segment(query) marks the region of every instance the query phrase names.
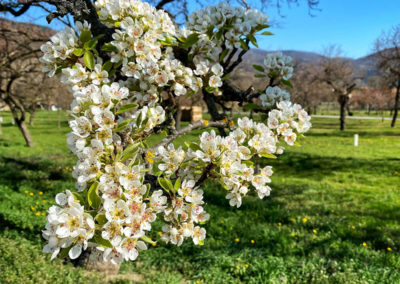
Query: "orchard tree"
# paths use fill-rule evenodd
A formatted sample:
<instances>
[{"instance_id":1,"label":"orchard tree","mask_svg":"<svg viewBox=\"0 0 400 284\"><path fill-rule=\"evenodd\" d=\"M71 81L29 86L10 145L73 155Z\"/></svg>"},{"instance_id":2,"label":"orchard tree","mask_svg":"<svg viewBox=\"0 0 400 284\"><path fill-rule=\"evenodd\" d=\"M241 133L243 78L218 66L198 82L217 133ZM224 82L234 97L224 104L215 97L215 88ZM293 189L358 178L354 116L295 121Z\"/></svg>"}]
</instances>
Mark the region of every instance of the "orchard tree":
<instances>
[{"instance_id":1,"label":"orchard tree","mask_svg":"<svg viewBox=\"0 0 400 284\"><path fill-rule=\"evenodd\" d=\"M345 130L345 121L346 111L352 92L359 86L359 78L355 77L354 72L354 68L350 60L340 57L340 51L334 46L332 46L327 49L326 54L320 61L317 76L321 82L325 84L326 88L330 89L332 93L336 98L340 106L340 130Z\"/></svg>"},{"instance_id":2,"label":"orchard tree","mask_svg":"<svg viewBox=\"0 0 400 284\"><path fill-rule=\"evenodd\" d=\"M39 59L41 55L40 47L52 33L48 30L44 30L36 26L32 26L29 30L14 22L4 20L0 20L0 100L4 102L9 108L13 116L15 122L22 134L28 147L33 146L33 141L26 124L27 114L29 111L33 114L38 104L44 99L43 92L40 92L45 81L50 81L42 74Z\"/></svg>"},{"instance_id":3,"label":"orchard tree","mask_svg":"<svg viewBox=\"0 0 400 284\"><path fill-rule=\"evenodd\" d=\"M376 40L375 45L375 51L377 55L378 59L377 65L379 69L381 74L385 79L388 83L388 87L396 89L396 93L394 101L393 116L391 124L391 128L395 126L396 120L398 115L400 95L400 25L397 25L387 32L383 32L381 36Z\"/></svg>"},{"instance_id":4,"label":"orchard tree","mask_svg":"<svg viewBox=\"0 0 400 284\"><path fill-rule=\"evenodd\" d=\"M281 54L268 54L262 65L254 66L268 82L268 88L254 94L262 101L263 110L268 114L266 124L256 122L246 117L239 118L236 125L230 118L213 115L213 121L201 120L177 130L174 126L174 115L177 97L192 95L199 91L205 92L205 98L210 106L215 107L215 98L233 95L222 88L225 77L238 63L230 63L237 50L248 50L258 34L266 33L268 17L257 10L230 6L225 2L192 13L184 28L178 28L166 13L140 1L100 0L93 4L89 1L47 1L57 7L57 15L71 14L75 20L75 27L58 32L42 47L44 71L50 76L60 73L62 82L72 87L74 100L71 106L72 120L68 123L73 131L67 135L67 143L72 152L77 155L78 161L73 171L77 192L68 191L56 195L56 206L50 207L43 236L48 241L43 251L51 254L51 258L68 256L93 266L96 259L109 263L99 269L105 270L124 261L135 260L139 252L156 241L150 238L151 224L158 217L165 223L159 240L179 246L186 239L191 239L197 245L203 244L207 232L201 225L210 218L204 207L203 188L211 178L220 183L231 206L240 207L245 196L255 193L260 199L269 195L272 170L270 165L255 171L254 161L259 158L274 158L283 153L285 145L293 146L297 138L311 127L310 118L302 106L289 102L289 93L279 88L283 85L291 86L289 80L292 75L291 59ZM173 143L175 139L196 129L204 129L217 126L225 135L217 135L214 130L204 131L198 141L175 147ZM157 134L164 134L164 138L155 145L148 145L149 138Z\"/></svg>"}]
</instances>

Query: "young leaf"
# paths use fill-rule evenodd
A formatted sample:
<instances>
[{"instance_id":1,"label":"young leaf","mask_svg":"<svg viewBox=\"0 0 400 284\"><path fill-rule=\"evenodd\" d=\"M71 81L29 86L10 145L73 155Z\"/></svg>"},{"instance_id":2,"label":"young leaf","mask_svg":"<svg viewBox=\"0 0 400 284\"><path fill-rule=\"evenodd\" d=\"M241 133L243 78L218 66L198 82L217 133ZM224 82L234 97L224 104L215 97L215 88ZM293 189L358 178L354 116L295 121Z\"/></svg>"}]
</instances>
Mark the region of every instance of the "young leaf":
<instances>
[{"instance_id":1,"label":"young leaf","mask_svg":"<svg viewBox=\"0 0 400 284\"><path fill-rule=\"evenodd\" d=\"M99 195L98 194L98 182L94 182L89 189L88 194L88 202L91 207L95 209L97 209L100 207L101 203L101 199Z\"/></svg>"},{"instance_id":2,"label":"young leaf","mask_svg":"<svg viewBox=\"0 0 400 284\"><path fill-rule=\"evenodd\" d=\"M74 55L79 57L83 55L84 51L82 48L75 48L73 52Z\"/></svg>"},{"instance_id":3,"label":"young leaf","mask_svg":"<svg viewBox=\"0 0 400 284\"><path fill-rule=\"evenodd\" d=\"M108 222L108 221L104 213L100 213L102 214L98 214L95 218L95 222L96 220L97 222L100 226L102 226L106 223Z\"/></svg>"},{"instance_id":4,"label":"young leaf","mask_svg":"<svg viewBox=\"0 0 400 284\"><path fill-rule=\"evenodd\" d=\"M285 85L290 88L294 88L293 87L292 83L288 80L281 80L282 84Z\"/></svg>"},{"instance_id":5,"label":"young leaf","mask_svg":"<svg viewBox=\"0 0 400 284\"><path fill-rule=\"evenodd\" d=\"M188 48L189 48L195 44L199 39L199 35L197 33L193 33L191 34L185 39L184 43L181 44L182 47L187 49Z\"/></svg>"},{"instance_id":6,"label":"young leaf","mask_svg":"<svg viewBox=\"0 0 400 284\"><path fill-rule=\"evenodd\" d=\"M97 44L98 41L96 39L92 39L90 40L86 42L85 41L84 48L85 50L89 50L95 48Z\"/></svg>"},{"instance_id":7,"label":"young leaf","mask_svg":"<svg viewBox=\"0 0 400 284\"><path fill-rule=\"evenodd\" d=\"M112 66L113 65L111 61L107 61L103 64L102 69L103 70L104 70L108 72L111 70Z\"/></svg>"},{"instance_id":8,"label":"young leaf","mask_svg":"<svg viewBox=\"0 0 400 284\"><path fill-rule=\"evenodd\" d=\"M118 124L118 126L113 129L113 132L118 132L124 129L129 126L130 122L131 124L132 119L129 119L125 120Z\"/></svg>"},{"instance_id":9,"label":"young leaf","mask_svg":"<svg viewBox=\"0 0 400 284\"><path fill-rule=\"evenodd\" d=\"M92 69L94 68L94 57L92 53L93 52L87 51L86 51L84 55L84 61L87 68Z\"/></svg>"},{"instance_id":10,"label":"young leaf","mask_svg":"<svg viewBox=\"0 0 400 284\"><path fill-rule=\"evenodd\" d=\"M144 236L140 237L141 239L147 243L153 244L152 245L156 243L157 242L155 242L150 238L147 236Z\"/></svg>"},{"instance_id":11,"label":"young leaf","mask_svg":"<svg viewBox=\"0 0 400 284\"><path fill-rule=\"evenodd\" d=\"M255 74L255 77L258 78L264 78L267 76L264 74Z\"/></svg>"},{"instance_id":12,"label":"young leaf","mask_svg":"<svg viewBox=\"0 0 400 284\"><path fill-rule=\"evenodd\" d=\"M268 31L265 31L260 34L262 35L275 35L273 33Z\"/></svg>"},{"instance_id":13,"label":"young leaf","mask_svg":"<svg viewBox=\"0 0 400 284\"><path fill-rule=\"evenodd\" d=\"M162 188L168 192L173 190L174 188L171 181L168 179L160 177L157 178L158 182Z\"/></svg>"},{"instance_id":14,"label":"young leaf","mask_svg":"<svg viewBox=\"0 0 400 284\"><path fill-rule=\"evenodd\" d=\"M101 233L100 231L95 231L94 238L95 242L100 245L104 247L111 248L113 248L112 244L110 243L111 242L102 238Z\"/></svg>"},{"instance_id":15,"label":"young leaf","mask_svg":"<svg viewBox=\"0 0 400 284\"><path fill-rule=\"evenodd\" d=\"M240 45L243 50L248 50L249 48L246 42L242 39L240 39Z\"/></svg>"},{"instance_id":16,"label":"young leaf","mask_svg":"<svg viewBox=\"0 0 400 284\"><path fill-rule=\"evenodd\" d=\"M278 158L274 155L270 153L259 153L260 156L271 159L275 159Z\"/></svg>"},{"instance_id":17,"label":"young leaf","mask_svg":"<svg viewBox=\"0 0 400 284\"><path fill-rule=\"evenodd\" d=\"M265 71L264 67L261 66L256 64L251 65L253 66L253 68L260 72L264 72Z\"/></svg>"},{"instance_id":18,"label":"young leaf","mask_svg":"<svg viewBox=\"0 0 400 284\"><path fill-rule=\"evenodd\" d=\"M101 50L104 51L113 52L117 52L117 48L113 45L110 43L106 43L102 46Z\"/></svg>"},{"instance_id":19,"label":"young leaf","mask_svg":"<svg viewBox=\"0 0 400 284\"><path fill-rule=\"evenodd\" d=\"M174 187L174 191L177 192L181 186L181 180L179 177L175 182Z\"/></svg>"},{"instance_id":20,"label":"young leaf","mask_svg":"<svg viewBox=\"0 0 400 284\"><path fill-rule=\"evenodd\" d=\"M89 30L83 30L79 37L80 42L85 43L91 39L91 31Z\"/></svg>"},{"instance_id":21,"label":"young leaf","mask_svg":"<svg viewBox=\"0 0 400 284\"><path fill-rule=\"evenodd\" d=\"M258 44L256 38L253 36L255 35L249 34L248 37L250 41L254 46L258 48Z\"/></svg>"},{"instance_id":22,"label":"young leaf","mask_svg":"<svg viewBox=\"0 0 400 284\"><path fill-rule=\"evenodd\" d=\"M136 104L127 104L122 106L121 106L116 113L117 114L119 114L127 112L137 108L139 106Z\"/></svg>"},{"instance_id":23,"label":"young leaf","mask_svg":"<svg viewBox=\"0 0 400 284\"><path fill-rule=\"evenodd\" d=\"M229 53L230 49L224 49L220 55L219 60L221 63L227 55Z\"/></svg>"}]
</instances>

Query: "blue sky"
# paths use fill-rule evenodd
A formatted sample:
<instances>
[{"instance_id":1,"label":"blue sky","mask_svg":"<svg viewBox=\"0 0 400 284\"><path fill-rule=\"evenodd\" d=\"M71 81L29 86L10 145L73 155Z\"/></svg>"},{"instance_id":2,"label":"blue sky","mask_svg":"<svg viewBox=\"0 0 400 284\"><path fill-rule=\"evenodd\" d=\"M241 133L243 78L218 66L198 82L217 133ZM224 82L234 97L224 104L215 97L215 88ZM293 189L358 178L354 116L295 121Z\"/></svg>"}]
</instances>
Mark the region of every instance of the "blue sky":
<instances>
[{"instance_id":1,"label":"blue sky","mask_svg":"<svg viewBox=\"0 0 400 284\"><path fill-rule=\"evenodd\" d=\"M319 7L320 11L313 11L314 17L310 17L307 5L305 4L306 0L298 0L303 3L298 6L294 5L290 8L284 5L282 8L281 13L284 17L279 16L277 9L272 7L267 10L271 20L274 24L270 30L276 35L272 36L264 36L259 39L260 48L268 50L295 50L316 52L321 53L324 47L332 44L339 45L343 51L343 55L348 57L357 58L364 56L372 52L373 44L374 40L380 35L383 30L387 30L395 25L400 24L400 0L320 0ZM32 10L29 16L25 16L24 20L32 21L38 24L46 25L45 16L37 10ZM59 24L58 28L62 28Z\"/></svg>"},{"instance_id":2,"label":"blue sky","mask_svg":"<svg viewBox=\"0 0 400 284\"><path fill-rule=\"evenodd\" d=\"M306 4L295 6L289 9L285 7L281 13L286 17L280 19L277 12L273 7L267 12L270 16L271 20L278 22L278 25L270 29L276 36L260 39L260 47L269 50L291 49L305 51L310 51L320 53L324 47L333 44L340 46L344 56L358 58L366 55L372 52L373 47L373 43L383 30L388 30L395 25L400 24L400 0L320 0L319 7L322 11L314 11L315 18L308 15L308 9Z\"/></svg>"}]
</instances>

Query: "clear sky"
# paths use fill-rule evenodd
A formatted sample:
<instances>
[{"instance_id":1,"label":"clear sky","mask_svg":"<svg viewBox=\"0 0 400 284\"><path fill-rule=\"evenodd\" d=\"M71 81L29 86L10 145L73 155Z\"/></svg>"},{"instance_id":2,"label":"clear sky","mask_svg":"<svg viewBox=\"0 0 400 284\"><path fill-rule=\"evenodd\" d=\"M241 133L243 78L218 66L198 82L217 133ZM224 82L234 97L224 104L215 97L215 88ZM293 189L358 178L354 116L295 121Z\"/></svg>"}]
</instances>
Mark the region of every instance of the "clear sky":
<instances>
[{"instance_id":1,"label":"clear sky","mask_svg":"<svg viewBox=\"0 0 400 284\"><path fill-rule=\"evenodd\" d=\"M298 7L294 6L289 9L285 7L281 13L286 17L282 18L279 17L276 9L272 8L267 12L270 16L271 20L278 22L279 25L270 29L275 35L271 37L265 37L260 40L260 48L271 50L285 50L289 49L321 53L324 47L333 44L340 46L345 56L354 58L358 58L366 55L372 52L373 47L373 43L383 30L388 30L395 25L400 24L400 0L320 0L319 7L322 11L313 11L314 17L308 16L308 9L305 3Z\"/></svg>"},{"instance_id":2,"label":"clear sky","mask_svg":"<svg viewBox=\"0 0 400 284\"><path fill-rule=\"evenodd\" d=\"M319 7L320 11L312 11L313 17L310 16L306 0L298 0L302 3L299 6L293 5L289 8L284 4L280 12L284 17L279 16L277 9L273 6L267 10L271 20L274 24L271 30L275 35L273 36L262 36L259 40L260 48L268 50L295 50L316 52L321 53L324 47L332 44L339 45L343 51L343 55L348 57L357 58L364 56L372 52L373 43L383 30L388 30L394 25L400 24L400 0L320 0ZM32 21L38 24L46 25L45 17L43 13L36 10L32 10L29 16L26 16L22 19ZM60 25L52 28L61 28ZM258 0L249 1L250 3Z\"/></svg>"}]
</instances>

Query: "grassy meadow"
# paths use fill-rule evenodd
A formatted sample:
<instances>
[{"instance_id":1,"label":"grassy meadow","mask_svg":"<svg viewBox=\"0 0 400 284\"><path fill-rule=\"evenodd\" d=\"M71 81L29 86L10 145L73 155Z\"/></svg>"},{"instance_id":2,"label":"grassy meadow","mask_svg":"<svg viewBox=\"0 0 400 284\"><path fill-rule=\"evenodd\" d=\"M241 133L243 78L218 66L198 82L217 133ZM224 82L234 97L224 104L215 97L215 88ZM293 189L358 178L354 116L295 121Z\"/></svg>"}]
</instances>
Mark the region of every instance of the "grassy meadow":
<instances>
[{"instance_id":1,"label":"grassy meadow","mask_svg":"<svg viewBox=\"0 0 400 284\"><path fill-rule=\"evenodd\" d=\"M57 128L57 112L39 112L34 126L30 127L36 147L26 148L22 137L17 128L10 123L11 119L9 112L1 112L4 119L0 144L0 283L244 283L400 283L400 125L391 130L389 121L348 119L348 129L342 133L338 129L339 123L337 119L313 118L313 129L300 142L303 146L289 148L279 159L264 161L274 167L271 196L260 201L254 194L244 200L240 209L230 207L223 189L211 182L204 186L207 211L211 214L211 220L206 224L207 236L204 246L196 246L188 239L180 248L159 242L147 251L142 252L136 262L122 264L120 276L104 278L101 274L88 272L60 259L50 262L50 257L41 253L44 242L40 235L45 223L45 213L59 191L75 188L71 172L75 159L66 146L67 116L63 113L61 128ZM156 240L162 224L156 221L152 234ZM359 147L353 147L353 136L357 132L360 136ZM197 139L195 134L180 138L177 142Z\"/></svg>"}]
</instances>

